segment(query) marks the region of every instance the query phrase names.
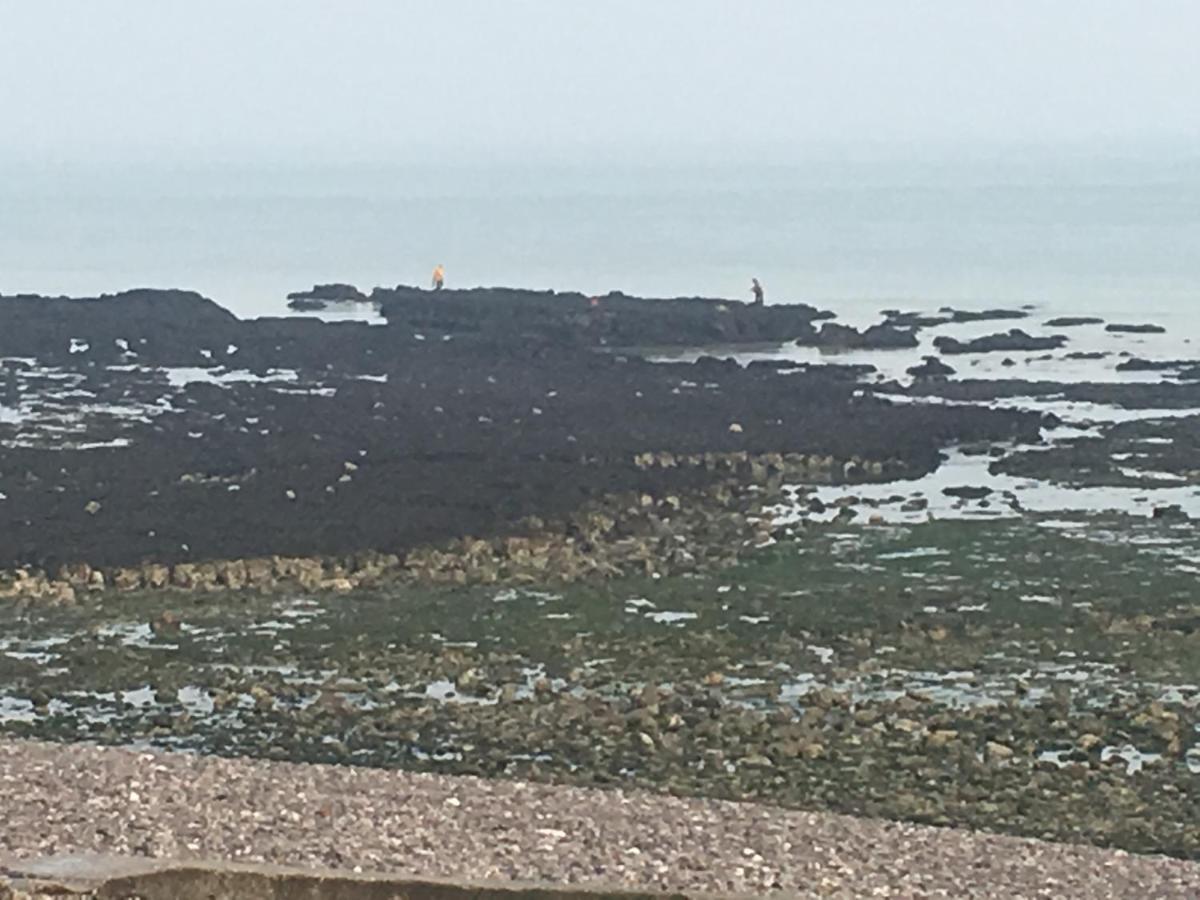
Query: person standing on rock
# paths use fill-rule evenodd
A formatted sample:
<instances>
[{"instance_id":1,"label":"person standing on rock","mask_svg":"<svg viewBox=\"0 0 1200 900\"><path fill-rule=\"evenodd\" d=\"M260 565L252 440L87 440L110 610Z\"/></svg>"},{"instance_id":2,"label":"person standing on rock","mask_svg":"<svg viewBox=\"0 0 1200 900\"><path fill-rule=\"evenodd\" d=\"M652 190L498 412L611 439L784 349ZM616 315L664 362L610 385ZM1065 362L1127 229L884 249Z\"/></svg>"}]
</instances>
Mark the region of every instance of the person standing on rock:
<instances>
[{"instance_id":1,"label":"person standing on rock","mask_svg":"<svg viewBox=\"0 0 1200 900\"><path fill-rule=\"evenodd\" d=\"M442 265L438 264L433 271L432 280L432 286L435 291L441 290L444 286L444 269Z\"/></svg>"},{"instance_id":2,"label":"person standing on rock","mask_svg":"<svg viewBox=\"0 0 1200 900\"><path fill-rule=\"evenodd\" d=\"M763 305L764 301L764 291L763 287L757 278L753 276L751 290L754 296L753 305Z\"/></svg>"}]
</instances>

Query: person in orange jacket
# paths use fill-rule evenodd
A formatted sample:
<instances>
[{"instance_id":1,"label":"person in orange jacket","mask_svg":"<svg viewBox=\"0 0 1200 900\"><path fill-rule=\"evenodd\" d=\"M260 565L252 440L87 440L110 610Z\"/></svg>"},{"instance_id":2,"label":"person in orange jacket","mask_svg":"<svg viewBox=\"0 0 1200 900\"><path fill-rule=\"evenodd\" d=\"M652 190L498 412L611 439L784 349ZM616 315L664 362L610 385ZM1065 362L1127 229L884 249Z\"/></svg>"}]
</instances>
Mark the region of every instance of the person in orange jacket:
<instances>
[{"instance_id":1,"label":"person in orange jacket","mask_svg":"<svg viewBox=\"0 0 1200 900\"><path fill-rule=\"evenodd\" d=\"M441 290L444 286L445 277L443 265L438 264L433 271L432 280L432 286L434 291Z\"/></svg>"}]
</instances>

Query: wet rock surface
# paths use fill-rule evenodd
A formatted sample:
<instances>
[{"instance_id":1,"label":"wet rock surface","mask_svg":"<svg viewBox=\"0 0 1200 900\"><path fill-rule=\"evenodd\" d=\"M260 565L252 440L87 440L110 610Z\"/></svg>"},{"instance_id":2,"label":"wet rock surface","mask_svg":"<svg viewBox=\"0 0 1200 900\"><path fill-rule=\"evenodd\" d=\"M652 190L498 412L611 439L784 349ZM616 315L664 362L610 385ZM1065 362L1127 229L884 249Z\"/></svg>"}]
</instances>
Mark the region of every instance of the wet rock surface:
<instances>
[{"instance_id":1,"label":"wet rock surface","mask_svg":"<svg viewBox=\"0 0 1200 900\"><path fill-rule=\"evenodd\" d=\"M1161 421L1121 423L1104 428L1100 435L1077 438L1040 451L1011 452L991 465L994 471L1018 475L1030 475L1073 486L1147 487L1200 485L1200 416L1188 416Z\"/></svg>"},{"instance_id":2,"label":"wet rock surface","mask_svg":"<svg viewBox=\"0 0 1200 900\"><path fill-rule=\"evenodd\" d=\"M884 384L878 385L873 389L880 394L894 393L917 397L932 397L961 402L990 402L1012 398L1050 398L1082 403L1093 403L1128 409L1200 409L1200 386L1192 383L1158 382L1134 383L1035 381L1015 379L962 379L955 380L933 380L918 382L907 388Z\"/></svg>"},{"instance_id":3,"label":"wet rock surface","mask_svg":"<svg viewBox=\"0 0 1200 900\"><path fill-rule=\"evenodd\" d=\"M1147 323L1131 324L1111 323L1105 326L1105 330L1109 332L1139 334L1158 334L1163 333L1167 330L1162 326L1155 324Z\"/></svg>"},{"instance_id":4,"label":"wet rock surface","mask_svg":"<svg viewBox=\"0 0 1200 900\"><path fill-rule=\"evenodd\" d=\"M799 339L817 341L815 322L833 315L804 304L757 306L730 300L703 298L639 299L616 291L592 298L580 293L498 288L428 291L402 286L392 289L376 289L370 294L392 326L423 332L443 332L488 343L534 349L543 345L606 345L614 347L631 347L733 343L776 342Z\"/></svg>"},{"instance_id":5,"label":"wet rock surface","mask_svg":"<svg viewBox=\"0 0 1200 900\"><path fill-rule=\"evenodd\" d=\"M1027 318L1029 314L1027 310L1004 309L970 310L960 310L949 307L942 307L936 314L890 309L882 311L886 324L898 327L926 328L935 327L940 325Z\"/></svg>"},{"instance_id":6,"label":"wet rock surface","mask_svg":"<svg viewBox=\"0 0 1200 900\"><path fill-rule=\"evenodd\" d=\"M322 309L327 303L366 302L369 297L353 285L338 283L316 285L309 290L293 292L288 294L289 307L296 309Z\"/></svg>"},{"instance_id":7,"label":"wet rock surface","mask_svg":"<svg viewBox=\"0 0 1200 900\"><path fill-rule=\"evenodd\" d=\"M894 327L888 324L874 325L860 331L852 327L835 323L824 323L814 342L820 346L845 349L892 349L914 347L918 345L917 337L908 329ZM802 339L798 343L808 343L813 342Z\"/></svg>"},{"instance_id":8,"label":"wet rock surface","mask_svg":"<svg viewBox=\"0 0 1200 900\"><path fill-rule=\"evenodd\" d=\"M955 369L934 356L926 356L920 365L911 367L906 370L908 374L918 378L933 378L944 377L955 374Z\"/></svg>"},{"instance_id":9,"label":"wet rock surface","mask_svg":"<svg viewBox=\"0 0 1200 900\"><path fill-rule=\"evenodd\" d=\"M655 366L636 357L583 352L541 341L571 327L565 344L593 339L586 323L519 316L492 292L415 292L385 297L386 326L293 319L238 320L196 294L139 292L100 300L0 299L0 353L5 354L0 407L16 411L10 422L0 417L0 567L34 565L48 570L80 561L99 567L269 557L313 557L371 551L394 553L458 537L513 534L527 516L560 517L599 497L628 490L660 497L712 484L715 469L696 456L706 453L785 453L880 462L892 473L927 471L947 441L1036 437L1039 416L981 409L901 409L858 393L855 383L820 367L783 374L713 361ZM733 308L721 314L714 303L606 297L607 336L627 341L649 333L689 336L689 317L741 323L754 335L792 336L785 323L810 326L809 310ZM633 460L643 452L666 452L686 461L680 466L639 468ZM537 299L543 312L572 301L552 295Z\"/></svg>"},{"instance_id":10,"label":"wet rock surface","mask_svg":"<svg viewBox=\"0 0 1200 900\"><path fill-rule=\"evenodd\" d=\"M1051 350L1059 348L1068 341L1065 336L1032 336L1020 329L1011 329L1008 333L990 335L965 341L947 336L939 336L934 339L933 344L942 354L969 354L998 352Z\"/></svg>"},{"instance_id":11,"label":"wet rock surface","mask_svg":"<svg viewBox=\"0 0 1200 900\"><path fill-rule=\"evenodd\" d=\"M1104 324L1104 319L1098 317L1082 316L1067 316L1049 319L1044 323L1048 327L1078 327L1088 325Z\"/></svg>"}]
</instances>

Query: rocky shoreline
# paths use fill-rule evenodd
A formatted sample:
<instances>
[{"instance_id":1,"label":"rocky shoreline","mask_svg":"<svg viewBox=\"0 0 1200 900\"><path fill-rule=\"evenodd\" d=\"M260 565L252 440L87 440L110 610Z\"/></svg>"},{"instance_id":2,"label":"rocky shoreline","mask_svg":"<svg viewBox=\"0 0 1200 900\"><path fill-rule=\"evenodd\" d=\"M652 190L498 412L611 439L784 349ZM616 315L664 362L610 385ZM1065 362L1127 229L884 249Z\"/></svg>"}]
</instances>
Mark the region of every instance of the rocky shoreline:
<instances>
[{"instance_id":1,"label":"rocky shoreline","mask_svg":"<svg viewBox=\"0 0 1200 900\"><path fill-rule=\"evenodd\" d=\"M95 568L85 562L66 564L51 572L29 567L0 572L0 599L70 604L108 589L122 592L153 590L213 592L247 590L270 593L300 590L339 593L406 583L492 584L571 583L582 579L615 577L636 573L658 577L735 564L742 549L774 540L792 529L774 525L764 509L794 495L782 492L784 482L854 479L861 482L894 480L899 473L882 462L776 453L754 456L744 453L676 455L646 452L632 460L638 470L692 468L725 475L703 489L656 498L648 494L613 495L589 503L561 521L547 523L533 515L522 522L520 533L496 539L467 536L438 545L412 547L404 556L367 550L345 557L273 557Z\"/></svg>"},{"instance_id":2,"label":"rocky shoreline","mask_svg":"<svg viewBox=\"0 0 1200 900\"><path fill-rule=\"evenodd\" d=\"M598 337L577 319L575 299L522 292L419 292L384 298L388 326L295 319L240 321L196 294L141 292L89 300L0 298L0 408L12 411L0 421L0 569L39 571L77 590L86 579L54 573L83 567L132 584L191 583L174 568L270 558L306 559L304 583L315 582L315 559L335 582L358 570L333 561L358 554L396 556L466 538L544 537L520 524L531 518L561 521L588 504L632 493L653 499L703 491L732 476L753 485L768 471L818 481L917 476L936 467L942 447L957 441L1036 439L1042 418L1030 413L972 408L902 408L861 392L854 381L822 367L779 371L707 358L691 364L652 364L630 355L578 352L569 345L597 346ZM665 339L700 343L717 323L734 322L744 337L789 339L820 315L809 308L759 308L713 301L646 301L608 297L604 340ZM271 578L301 578L290 564L272 566ZM673 465L638 465L648 455Z\"/></svg>"},{"instance_id":3,"label":"rocky shoreline","mask_svg":"<svg viewBox=\"0 0 1200 900\"><path fill-rule=\"evenodd\" d=\"M812 308L777 309L702 298L659 301L515 291L376 291L385 324L291 319L238 320L196 294L143 292L90 300L0 299L0 710L0 730L9 735L586 785L623 786L975 828L1198 858L1200 747L1197 742L1195 545L1187 522L1200 398L1182 349L1156 358L1136 334L1095 353L1075 348L1050 362L1092 361L1112 382L1034 378L1044 352L1024 358L1026 377L1007 377L987 351L921 361L925 329L952 327L964 347L1017 311L895 313L886 329L849 329ZM1069 520L1025 506L1042 488L1126 490L1136 515L1098 510ZM758 347L769 338L776 349L740 366L711 341ZM1181 506L1135 505L1169 479ZM692 352L692 361L661 361L639 344Z\"/></svg>"}]
</instances>

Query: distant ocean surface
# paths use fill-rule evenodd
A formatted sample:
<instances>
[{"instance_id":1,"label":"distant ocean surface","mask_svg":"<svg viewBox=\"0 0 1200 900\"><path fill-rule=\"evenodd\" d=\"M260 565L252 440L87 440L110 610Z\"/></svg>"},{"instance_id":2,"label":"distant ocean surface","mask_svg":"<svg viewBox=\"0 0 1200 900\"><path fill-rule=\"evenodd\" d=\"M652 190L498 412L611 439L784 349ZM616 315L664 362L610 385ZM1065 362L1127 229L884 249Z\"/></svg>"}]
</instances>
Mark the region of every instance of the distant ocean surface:
<instances>
[{"instance_id":1,"label":"distant ocean surface","mask_svg":"<svg viewBox=\"0 0 1200 900\"><path fill-rule=\"evenodd\" d=\"M764 281L769 302L803 301L830 308L851 322L871 321L881 308L1036 304L1048 313L1091 313L1196 330L1200 297L1200 158L1200 153L1114 159L1082 156L800 163L788 166L346 166L0 167L0 293L93 294L137 286L194 288L243 316L282 314L286 293L320 282L343 281L362 286L426 283L435 263L445 265L448 286L503 285L663 296L698 295L747 298L751 275Z\"/></svg>"}]
</instances>

